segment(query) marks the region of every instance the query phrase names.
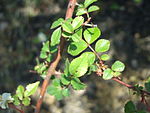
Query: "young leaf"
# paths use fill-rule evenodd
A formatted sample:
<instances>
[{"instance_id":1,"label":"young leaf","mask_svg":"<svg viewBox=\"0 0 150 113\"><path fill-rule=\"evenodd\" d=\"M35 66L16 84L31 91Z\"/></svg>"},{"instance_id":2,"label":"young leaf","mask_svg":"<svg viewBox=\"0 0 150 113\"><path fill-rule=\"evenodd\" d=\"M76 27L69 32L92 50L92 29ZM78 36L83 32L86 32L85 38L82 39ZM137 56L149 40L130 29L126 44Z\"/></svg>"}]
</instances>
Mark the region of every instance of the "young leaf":
<instances>
[{"instance_id":1,"label":"young leaf","mask_svg":"<svg viewBox=\"0 0 150 113\"><path fill-rule=\"evenodd\" d=\"M86 8L93 3L97 1L98 0L85 0L84 5L85 9Z\"/></svg>"},{"instance_id":2,"label":"young leaf","mask_svg":"<svg viewBox=\"0 0 150 113\"><path fill-rule=\"evenodd\" d=\"M74 30L78 28L83 24L84 20L85 19L81 16L79 16L74 19L73 20L72 25Z\"/></svg>"},{"instance_id":3,"label":"young leaf","mask_svg":"<svg viewBox=\"0 0 150 113\"><path fill-rule=\"evenodd\" d=\"M17 106L20 105L20 101L17 95L14 95L13 98L14 99L13 104Z\"/></svg>"},{"instance_id":4,"label":"young leaf","mask_svg":"<svg viewBox=\"0 0 150 113\"><path fill-rule=\"evenodd\" d=\"M51 28L52 29L57 27L61 25L64 21L64 19L63 18L59 18L59 19L53 22Z\"/></svg>"},{"instance_id":5,"label":"young leaf","mask_svg":"<svg viewBox=\"0 0 150 113\"><path fill-rule=\"evenodd\" d=\"M123 63L119 61L115 61L115 62L111 67L113 71L115 71L122 72L125 68L125 67L124 63Z\"/></svg>"},{"instance_id":6,"label":"young leaf","mask_svg":"<svg viewBox=\"0 0 150 113\"><path fill-rule=\"evenodd\" d=\"M95 47L96 52L105 52L109 50L110 46L110 41L105 39L101 39L97 41Z\"/></svg>"},{"instance_id":7,"label":"young leaf","mask_svg":"<svg viewBox=\"0 0 150 113\"><path fill-rule=\"evenodd\" d=\"M85 89L86 85L82 83L81 82L78 78L73 78L71 81L71 83L72 87L76 90L81 90Z\"/></svg>"},{"instance_id":8,"label":"young leaf","mask_svg":"<svg viewBox=\"0 0 150 113\"><path fill-rule=\"evenodd\" d=\"M87 13L87 10L84 8L78 8L76 15L77 16L79 16Z\"/></svg>"},{"instance_id":9,"label":"young leaf","mask_svg":"<svg viewBox=\"0 0 150 113\"><path fill-rule=\"evenodd\" d=\"M83 40L78 41L80 42L73 42L69 45L68 49L68 53L72 55L73 56L75 56L79 54L87 48L87 43Z\"/></svg>"},{"instance_id":10,"label":"young leaf","mask_svg":"<svg viewBox=\"0 0 150 113\"><path fill-rule=\"evenodd\" d=\"M99 7L95 5L91 6L88 8L88 11L89 13L95 11L99 10Z\"/></svg>"},{"instance_id":11,"label":"young leaf","mask_svg":"<svg viewBox=\"0 0 150 113\"><path fill-rule=\"evenodd\" d=\"M22 104L25 106L29 106L30 104L31 99L29 97L25 97L24 99L23 97Z\"/></svg>"},{"instance_id":12,"label":"young leaf","mask_svg":"<svg viewBox=\"0 0 150 113\"><path fill-rule=\"evenodd\" d=\"M25 89L24 96L26 97L30 96L35 93L38 87L40 82L39 81L34 83L33 83L26 86L26 91Z\"/></svg>"},{"instance_id":13,"label":"young leaf","mask_svg":"<svg viewBox=\"0 0 150 113\"><path fill-rule=\"evenodd\" d=\"M62 25L63 30L69 33L73 33L74 30L73 27L69 22L65 21Z\"/></svg>"},{"instance_id":14,"label":"young leaf","mask_svg":"<svg viewBox=\"0 0 150 113\"><path fill-rule=\"evenodd\" d=\"M61 33L61 27L57 28L52 34L51 39L51 46L54 46L60 43Z\"/></svg>"},{"instance_id":15,"label":"young leaf","mask_svg":"<svg viewBox=\"0 0 150 113\"><path fill-rule=\"evenodd\" d=\"M121 75L121 73L119 72L114 72L113 75L115 77L117 77Z\"/></svg>"},{"instance_id":16,"label":"young leaf","mask_svg":"<svg viewBox=\"0 0 150 113\"><path fill-rule=\"evenodd\" d=\"M17 95L19 99L22 100L23 98L24 91L24 87L21 85L20 84L17 88L16 93L16 97Z\"/></svg>"},{"instance_id":17,"label":"young leaf","mask_svg":"<svg viewBox=\"0 0 150 113\"><path fill-rule=\"evenodd\" d=\"M102 76L104 80L108 80L112 78L113 76L113 72L110 68L106 68L108 69L104 70L103 75L104 76Z\"/></svg>"},{"instance_id":18,"label":"young leaf","mask_svg":"<svg viewBox=\"0 0 150 113\"><path fill-rule=\"evenodd\" d=\"M132 101L128 101L125 105L125 110L124 108L125 113L135 113L136 112L136 108Z\"/></svg>"},{"instance_id":19,"label":"young leaf","mask_svg":"<svg viewBox=\"0 0 150 113\"><path fill-rule=\"evenodd\" d=\"M97 38L98 40L98 38L101 34L101 32L98 27L93 27L95 28L87 28L84 32L84 38L89 44L93 43Z\"/></svg>"},{"instance_id":20,"label":"young leaf","mask_svg":"<svg viewBox=\"0 0 150 113\"><path fill-rule=\"evenodd\" d=\"M69 70L70 74L76 77L80 77L84 75L87 71L88 67L88 63L87 59L84 59L83 57L80 57L73 59L69 67Z\"/></svg>"},{"instance_id":21,"label":"young leaf","mask_svg":"<svg viewBox=\"0 0 150 113\"><path fill-rule=\"evenodd\" d=\"M49 52L50 50L49 46L50 48L50 44L49 41L45 41L47 42L43 43L43 46L41 52Z\"/></svg>"},{"instance_id":22,"label":"young leaf","mask_svg":"<svg viewBox=\"0 0 150 113\"><path fill-rule=\"evenodd\" d=\"M105 61L109 60L110 58L111 57L107 54L103 54L103 56L102 54L100 58Z\"/></svg>"}]
</instances>

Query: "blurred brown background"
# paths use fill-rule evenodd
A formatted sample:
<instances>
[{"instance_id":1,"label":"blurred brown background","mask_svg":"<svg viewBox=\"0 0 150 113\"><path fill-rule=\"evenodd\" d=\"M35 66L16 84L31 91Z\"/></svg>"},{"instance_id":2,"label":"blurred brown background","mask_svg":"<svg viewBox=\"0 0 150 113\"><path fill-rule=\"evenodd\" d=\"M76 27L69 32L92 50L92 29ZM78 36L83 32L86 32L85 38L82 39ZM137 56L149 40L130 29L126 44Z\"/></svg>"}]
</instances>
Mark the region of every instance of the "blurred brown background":
<instances>
[{"instance_id":1,"label":"blurred brown background","mask_svg":"<svg viewBox=\"0 0 150 113\"><path fill-rule=\"evenodd\" d=\"M50 26L53 21L63 16L64 18L68 0L0 0L0 94L4 92L14 92L16 88L19 84L25 85L29 83L33 82L37 80L42 80L38 75L28 72L33 69L36 63L35 58L39 56L41 46L44 41L50 38L51 31L50 30ZM102 34L101 38L106 38L111 40L111 49L109 52L112 58L108 63L112 63L114 60L118 59L126 63L126 69L123 75L123 80L128 83L133 84L142 84L150 75L150 0L98 0L96 4L102 9L100 11L92 14L93 19L93 23L97 23L99 28L102 30ZM112 81L105 81L93 74L87 77L81 79L88 85L87 89L83 91L73 91L71 96L61 101L55 101L53 97L46 95L46 100L43 105L41 113L123 113L123 109L125 102L129 99L133 99L138 104L140 98L132 95L132 93L126 88ZM0 113L16 113L12 110L6 110L4 111L0 111ZM33 112L33 106L26 109L26 113ZM36 100L36 96L35 96L32 103L35 105ZM81 2L84 0L80 0Z\"/></svg>"}]
</instances>

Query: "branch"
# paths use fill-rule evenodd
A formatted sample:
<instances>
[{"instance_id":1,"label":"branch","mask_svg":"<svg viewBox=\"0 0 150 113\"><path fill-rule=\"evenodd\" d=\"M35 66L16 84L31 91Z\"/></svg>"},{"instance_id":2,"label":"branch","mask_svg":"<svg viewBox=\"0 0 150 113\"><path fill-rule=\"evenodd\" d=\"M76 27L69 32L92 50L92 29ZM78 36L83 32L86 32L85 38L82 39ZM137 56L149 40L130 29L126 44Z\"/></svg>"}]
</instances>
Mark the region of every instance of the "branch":
<instances>
[{"instance_id":1,"label":"branch","mask_svg":"<svg viewBox=\"0 0 150 113\"><path fill-rule=\"evenodd\" d=\"M18 108L14 105L12 104L8 104L9 107L16 110L21 113L24 113L24 111Z\"/></svg>"},{"instance_id":2,"label":"branch","mask_svg":"<svg viewBox=\"0 0 150 113\"><path fill-rule=\"evenodd\" d=\"M116 77L114 77L111 79L122 85L126 87L135 91L137 91L136 87L132 85L126 83L122 81L118 78ZM146 95L150 95L150 92L148 92L144 90L141 89L141 91L140 89L141 95L146 94Z\"/></svg>"},{"instance_id":3,"label":"branch","mask_svg":"<svg viewBox=\"0 0 150 113\"><path fill-rule=\"evenodd\" d=\"M51 64L49 68L47 73L46 78L45 78L43 83L42 86L39 99L37 102L36 106L35 113L39 113L40 111L41 106L46 90L49 83L50 78L53 74L54 73L57 66L61 58L64 46L65 40L62 36L61 38L61 41L59 46L58 47L58 51L57 55L55 59ZM67 10L65 19L71 18L73 14L76 3L76 0L69 0L69 2Z\"/></svg>"}]
</instances>

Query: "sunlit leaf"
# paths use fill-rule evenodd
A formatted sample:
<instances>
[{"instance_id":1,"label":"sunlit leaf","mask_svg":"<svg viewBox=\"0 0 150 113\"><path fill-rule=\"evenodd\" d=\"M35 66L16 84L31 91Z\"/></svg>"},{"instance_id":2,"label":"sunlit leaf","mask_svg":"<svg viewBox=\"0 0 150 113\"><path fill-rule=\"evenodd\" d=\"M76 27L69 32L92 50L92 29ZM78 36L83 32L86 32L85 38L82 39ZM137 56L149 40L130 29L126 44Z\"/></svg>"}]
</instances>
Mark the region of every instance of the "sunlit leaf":
<instances>
[{"instance_id":1,"label":"sunlit leaf","mask_svg":"<svg viewBox=\"0 0 150 113\"><path fill-rule=\"evenodd\" d=\"M101 39L97 41L95 47L95 51L98 52L105 52L109 50L110 46L110 41L105 39Z\"/></svg>"},{"instance_id":2,"label":"sunlit leaf","mask_svg":"<svg viewBox=\"0 0 150 113\"><path fill-rule=\"evenodd\" d=\"M78 55L79 54L86 49L88 45L87 44L84 40L80 40L79 42L73 42L69 45L68 49L68 53L74 56Z\"/></svg>"},{"instance_id":3,"label":"sunlit leaf","mask_svg":"<svg viewBox=\"0 0 150 113\"><path fill-rule=\"evenodd\" d=\"M38 87L40 82L38 80L37 82L30 84L26 86L26 91L25 89L24 96L27 97L33 95L36 91Z\"/></svg>"},{"instance_id":4,"label":"sunlit leaf","mask_svg":"<svg viewBox=\"0 0 150 113\"><path fill-rule=\"evenodd\" d=\"M86 8L93 3L97 1L98 0L85 0L84 3L84 7Z\"/></svg>"},{"instance_id":5,"label":"sunlit leaf","mask_svg":"<svg viewBox=\"0 0 150 113\"><path fill-rule=\"evenodd\" d=\"M24 87L21 85L20 85L17 87L16 94L20 100L22 100L24 95Z\"/></svg>"},{"instance_id":6,"label":"sunlit leaf","mask_svg":"<svg viewBox=\"0 0 150 113\"><path fill-rule=\"evenodd\" d=\"M101 59L105 61L109 60L110 58L111 57L107 54L104 54L100 56Z\"/></svg>"},{"instance_id":7,"label":"sunlit leaf","mask_svg":"<svg viewBox=\"0 0 150 113\"><path fill-rule=\"evenodd\" d=\"M84 75L87 71L88 67L88 63L87 59L81 58L83 57L79 57L74 59L73 60L70 65L69 68L69 70L70 74L71 74L76 77L80 77Z\"/></svg>"},{"instance_id":8,"label":"sunlit leaf","mask_svg":"<svg viewBox=\"0 0 150 113\"><path fill-rule=\"evenodd\" d=\"M84 32L84 37L86 41L90 44L93 43L97 38L98 40L98 38L101 34L101 30L100 32L99 28L95 27L93 28L87 28Z\"/></svg>"},{"instance_id":9,"label":"sunlit leaf","mask_svg":"<svg viewBox=\"0 0 150 113\"><path fill-rule=\"evenodd\" d=\"M61 33L61 27L57 28L52 34L51 39L51 46L54 46L60 43Z\"/></svg>"},{"instance_id":10,"label":"sunlit leaf","mask_svg":"<svg viewBox=\"0 0 150 113\"><path fill-rule=\"evenodd\" d=\"M59 18L59 19L53 22L51 26L51 29L55 28L61 25L64 21L64 19L63 18Z\"/></svg>"},{"instance_id":11,"label":"sunlit leaf","mask_svg":"<svg viewBox=\"0 0 150 113\"><path fill-rule=\"evenodd\" d=\"M125 68L125 67L124 63L123 63L119 61L115 61L111 68L112 68L113 72L114 71L122 72Z\"/></svg>"},{"instance_id":12,"label":"sunlit leaf","mask_svg":"<svg viewBox=\"0 0 150 113\"><path fill-rule=\"evenodd\" d=\"M74 19L73 20L72 25L74 30L78 28L83 24L84 20L85 19L81 16L79 16Z\"/></svg>"},{"instance_id":13,"label":"sunlit leaf","mask_svg":"<svg viewBox=\"0 0 150 113\"><path fill-rule=\"evenodd\" d=\"M104 80L108 80L112 78L113 76L113 72L110 68L106 68L108 69L104 70L103 74L103 78Z\"/></svg>"},{"instance_id":14,"label":"sunlit leaf","mask_svg":"<svg viewBox=\"0 0 150 113\"><path fill-rule=\"evenodd\" d=\"M91 6L88 8L88 12L91 12L99 10L99 7L95 5L92 6Z\"/></svg>"},{"instance_id":15,"label":"sunlit leaf","mask_svg":"<svg viewBox=\"0 0 150 113\"><path fill-rule=\"evenodd\" d=\"M66 21L62 24L62 26L63 30L69 33L73 33L74 30L72 25L70 25L72 24Z\"/></svg>"}]
</instances>

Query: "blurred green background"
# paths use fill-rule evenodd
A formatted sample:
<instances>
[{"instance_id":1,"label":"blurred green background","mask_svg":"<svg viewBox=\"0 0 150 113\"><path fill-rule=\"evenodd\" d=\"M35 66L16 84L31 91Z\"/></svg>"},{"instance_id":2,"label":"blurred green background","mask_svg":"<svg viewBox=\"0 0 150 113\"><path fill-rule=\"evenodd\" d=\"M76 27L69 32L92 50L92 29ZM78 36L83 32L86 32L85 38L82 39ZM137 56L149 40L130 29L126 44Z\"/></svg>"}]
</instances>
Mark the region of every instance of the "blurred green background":
<instances>
[{"instance_id":1,"label":"blurred green background","mask_svg":"<svg viewBox=\"0 0 150 113\"><path fill-rule=\"evenodd\" d=\"M65 13L67 6L68 0L0 0L0 93L7 92L14 92L16 88L19 84L25 85L29 83L33 82L37 80L43 80L36 74L28 72L33 69L36 64L36 59L39 55L42 44L45 40L49 39L52 31L50 31L50 26L53 21L61 17L65 17ZM97 5L100 6L100 11L92 14L93 19L93 23L97 23L99 28L102 30L102 34L101 38L106 38L112 40L111 49L109 52L112 58L108 63L112 63L114 60L119 59L125 63L127 67L123 75L123 80L131 84L142 84L150 75L150 1L148 0L98 0ZM125 103L128 99L132 99L136 101L137 106L139 102L139 98L135 96L132 97L128 89L112 81L105 81L93 74L87 77L81 79L88 85L87 89L83 91L72 91L72 96L61 101L57 101L51 96L47 95L43 105L41 113L110 113L123 113L123 107ZM33 111L34 106L32 106L25 109L26 113L34 112ZM15 113L15 111L11 110L0 110L0 113ZM33 105L35 104L37 98L36 94L33 98ZM77 1L83 2L83 0L79 0Z\"/></svg>"}]
</instances>

